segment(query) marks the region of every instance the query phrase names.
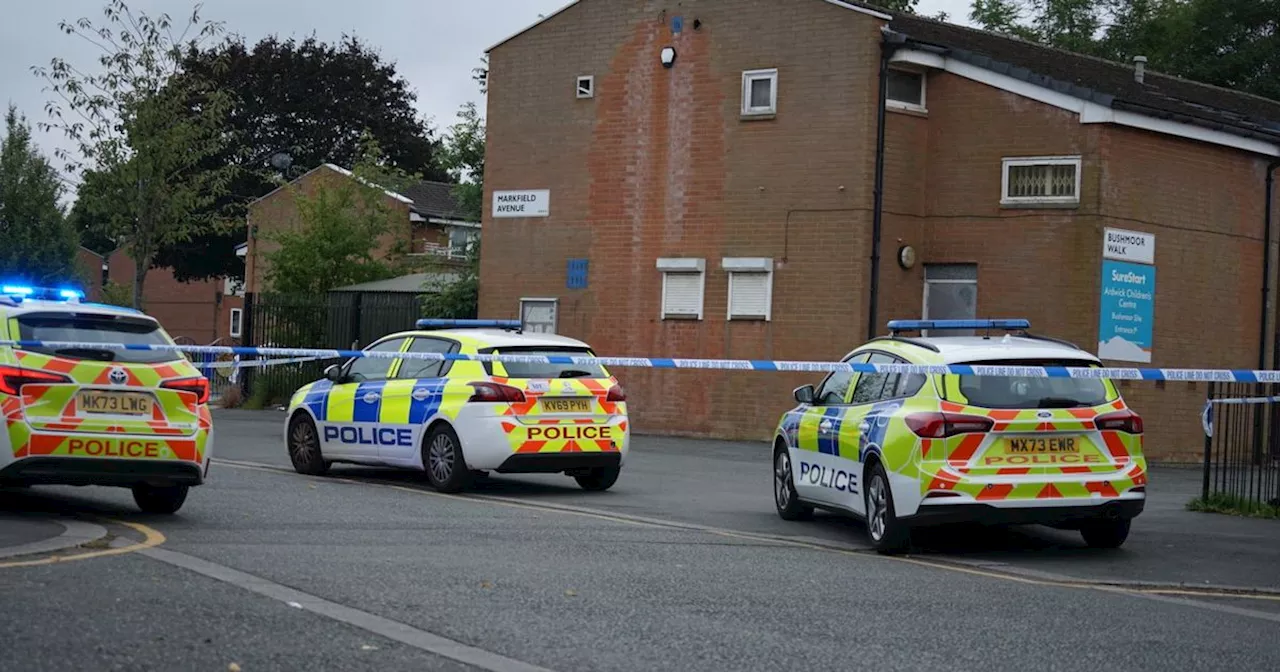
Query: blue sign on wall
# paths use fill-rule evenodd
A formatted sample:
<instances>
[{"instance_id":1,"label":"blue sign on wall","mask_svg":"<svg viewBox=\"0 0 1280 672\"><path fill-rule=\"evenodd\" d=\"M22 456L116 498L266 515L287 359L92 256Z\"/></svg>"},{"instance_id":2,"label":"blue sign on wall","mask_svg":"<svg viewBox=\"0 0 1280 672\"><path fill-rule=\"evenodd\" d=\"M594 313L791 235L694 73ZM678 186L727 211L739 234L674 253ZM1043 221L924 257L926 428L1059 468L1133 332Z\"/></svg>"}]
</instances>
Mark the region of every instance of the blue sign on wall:
<instances>
[{"instance_id":1,"label":"blue sign on wall","mask_svg":"<svg viewBox=\"0 0 1280 672\"><path fill-rule=\"evenodd\" d=\"M582 258L577 259L570 259L567 264L566 287L570 289L579 289L586 288L588 284L588 259Z\"/></svg>"},{"instance_id":2,"label":"blue sign on wall","mask_svg":"<svg viewBox=\"0 0 1280 672\"><path fill-rule=\"evenodd\" d=\"M1102 261L1102 275L1098 357L1105 359L1148 363L1152 361L1155 285L1155 266L1108 260Z\"/></svg>"}]
</instances>

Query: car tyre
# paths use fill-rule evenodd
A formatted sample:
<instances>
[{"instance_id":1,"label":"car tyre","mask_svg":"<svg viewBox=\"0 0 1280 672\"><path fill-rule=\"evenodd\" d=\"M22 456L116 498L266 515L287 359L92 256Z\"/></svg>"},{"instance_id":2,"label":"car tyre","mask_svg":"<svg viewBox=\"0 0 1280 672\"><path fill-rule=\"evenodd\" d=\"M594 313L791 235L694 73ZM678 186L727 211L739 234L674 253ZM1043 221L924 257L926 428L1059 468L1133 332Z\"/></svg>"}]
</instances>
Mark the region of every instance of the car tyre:
<instances>
[{"instance_id":1,"label":"car tyre","mask_svg":"<svg viewBox=\"0 0 1280 672\"><path fill-rule=\"evenodd\" d=\"M581 488L588 491L605 491L612 487L618 479L620 474L620 467L614 466L612 467L600 467L589 469L584 473L574 474L573 477Z\"/></svg>"},{"instance_id":2,"label":"car tyre","mask_svg":"<svg viewBox=\"0 0 1280 672\"><path fill-rule=\"evenodd\" d=\"M464 459L459 438L454 430L448 424L440 423L428 432L422 448L422 462L428 481L433 488L442 493L456 493L466 489L472 480L473 474L468 468Z\"/></svg>"},{"instance_id":3,"label":"car tyre","mask_svg":"<svg viewBox=\"0 0 1280 672\"><path fill-rule=\"evenodd\" d=\"M306 415L301 413L294 416L289 425L287 443L289 455L293 466L298 473L306 475L317 476L325 474L332 463L324 460L320 443L319 435L314 422Z\"/></svg>"},{"instance_id":4,"label":"car tyre","mask_svg":"<svg viewBox=\"0 0 1280 672\"><path fill-rule=\"evenodd\" d=\"M133 485L132 492L136 503L143 512L151 514L172 514L177 512L184 503L189 491L189 486L185 485L159 486L154 486L146 484Z\"/></svg>"},{"instance_id":5,"label":"car tyre","mask_svg":"<svg viewBox=\"0 0 1280 672\"><path fill-rule=\"evenodd\" d=\"M910 538L910 531L907 525L896 517L896 513L891 486L886 472L880 463L876 462L871 469L864 493L864 498L868 536L874 549L881 554L890 555L899 553L907 548Z\"/></svg>"},{"instance_id":6,"label":"car tyre","mask_svg":"<svg viewBox=\"0 0 1280 672\"><path fill-rule=\"evenodd\" d=\"M806 520L812 517L814 509L810 506L804 505L800 500L794 484L794 476L789 453L785 446L777 446L774 457L774 484L775 506L779 516L784 520L793 521Z\"/></svg>"},{"instance_id":7,"label":"car tyre","mask_svg":"<svg viewBox=\"0 0 1280 672\"><path fill-rule=\"evenodd\" d=\"M1082 525L1080 532L1086 543L1093 548L1103 548L1112 549L1121 547L1127 539L1131 526L1131 519L1101 519L1103 520L1089 521Z\"/></svg>"}]
</instances>

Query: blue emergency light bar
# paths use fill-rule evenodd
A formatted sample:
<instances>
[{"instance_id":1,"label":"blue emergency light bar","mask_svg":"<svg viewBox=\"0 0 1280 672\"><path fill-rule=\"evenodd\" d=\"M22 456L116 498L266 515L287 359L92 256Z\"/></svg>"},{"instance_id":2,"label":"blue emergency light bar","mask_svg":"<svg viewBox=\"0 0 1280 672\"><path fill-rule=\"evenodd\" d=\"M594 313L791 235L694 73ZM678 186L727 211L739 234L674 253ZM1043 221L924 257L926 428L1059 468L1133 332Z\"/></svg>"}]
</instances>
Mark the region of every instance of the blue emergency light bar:
<instances>
[{"instance_id":1,"label":"blue emergency light bar","mask_svg":"<svg viewBox=\"0 0 1280 672\"><path fill-rule=\"evenodd\" d=\"M522 329L523 324L518 320L489 320L467 319L420 319L415 324L418 329L472 328Z\"/></svg>"},{"instance_id":2,"label":"blue emergency light bar","mask_svg":"<svg viewBox=\"0 0 1280 672\"><path fill-rule=\"evenodd\" d=\"M971 330L990 329L1013 330L1026 330L1030 328L1030 320L1022 319L993 319L981 320L977 319L967 320L893 320L888 323L889 332L894 333L906 331L939 330Z\"/></svg>"},{"instance_id":3,"label":"blue emergency light bar","mask_svg":"<svg viewBox=\"0 0 1280 672\"><path fill-rule=\"evenodd\" d=\"M0 287L0 295L18 299L39 299L50 300L79 301L85 297L84 293L80 290L68 288L50 288L7 284Z\"/></svg>"}]
</instances>

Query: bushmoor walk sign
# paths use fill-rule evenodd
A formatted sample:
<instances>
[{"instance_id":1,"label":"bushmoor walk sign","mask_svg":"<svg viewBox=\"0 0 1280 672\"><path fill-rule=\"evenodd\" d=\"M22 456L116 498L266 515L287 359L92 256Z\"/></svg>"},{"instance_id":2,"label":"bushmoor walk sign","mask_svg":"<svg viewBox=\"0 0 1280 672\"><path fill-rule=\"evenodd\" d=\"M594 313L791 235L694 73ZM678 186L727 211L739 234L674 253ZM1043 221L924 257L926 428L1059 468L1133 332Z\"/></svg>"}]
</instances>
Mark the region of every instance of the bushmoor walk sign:
<instances>
[{"instance_id":1,"label":"bushmoor walk sign","mask_svg":"<svg viewBox=\"0 0 1280 672\"><path fill-rule=\"evenodd\" d=\"M1104 238L1099 319L1099 335L1098 356L1102 359L1148 363L1152 361L1154 308L1156 270L1154 264L1155 235L1151 234L1107 228L1104 233Z\"/></svg>"}]
</instances>

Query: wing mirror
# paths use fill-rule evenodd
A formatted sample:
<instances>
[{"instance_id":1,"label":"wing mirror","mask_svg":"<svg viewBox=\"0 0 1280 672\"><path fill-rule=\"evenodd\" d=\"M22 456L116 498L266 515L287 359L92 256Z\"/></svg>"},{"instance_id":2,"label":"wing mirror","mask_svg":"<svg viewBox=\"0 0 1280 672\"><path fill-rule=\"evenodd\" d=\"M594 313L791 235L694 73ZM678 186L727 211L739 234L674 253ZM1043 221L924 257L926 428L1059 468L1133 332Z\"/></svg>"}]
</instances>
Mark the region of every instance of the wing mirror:
<instances>
[{"instance_id":1,"label":"wing mirror","mask_svg":"<svg viewBox=\"0 0 1280 672\"><path fill-rule=\"evenodd\" d=\"M338 383L342 382L343 375L342 372L342 366L337 364L328 366L324 371L324 377L331 382Z\"/></svg>"},{"instance_id":2,"label":"wing mirror","mask_svg":"<svg viewBox=\"0 0 1280 672\"><path fill-rule=\"evenodd\" d=\"M807 385L796 388L793 393L796 401L802 404L811 404L814 402L816 393L815 389L813 385Z\"/></svg>"}]
</instances>

